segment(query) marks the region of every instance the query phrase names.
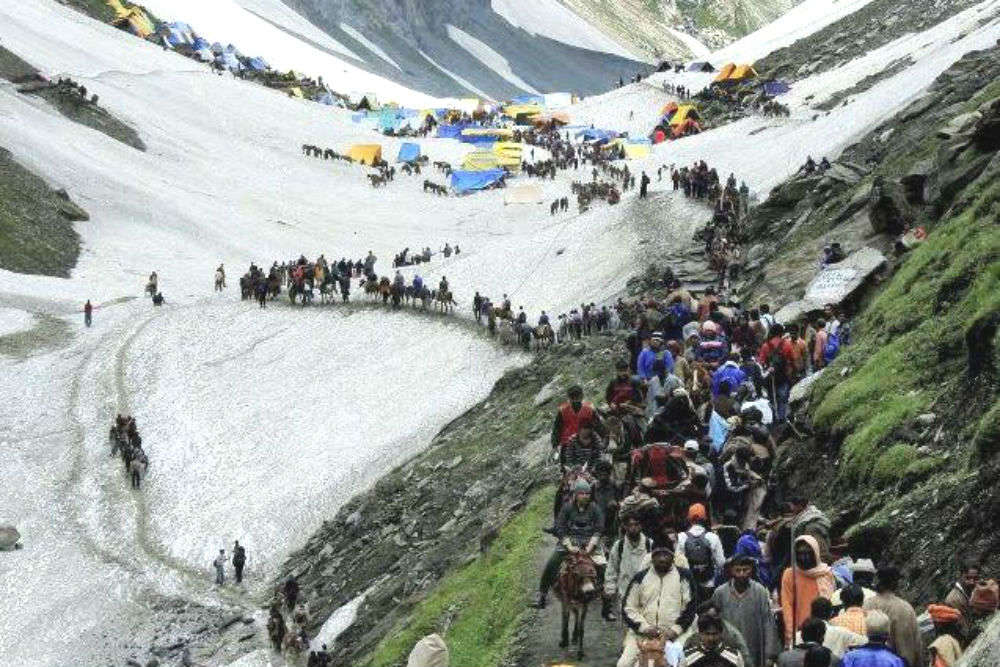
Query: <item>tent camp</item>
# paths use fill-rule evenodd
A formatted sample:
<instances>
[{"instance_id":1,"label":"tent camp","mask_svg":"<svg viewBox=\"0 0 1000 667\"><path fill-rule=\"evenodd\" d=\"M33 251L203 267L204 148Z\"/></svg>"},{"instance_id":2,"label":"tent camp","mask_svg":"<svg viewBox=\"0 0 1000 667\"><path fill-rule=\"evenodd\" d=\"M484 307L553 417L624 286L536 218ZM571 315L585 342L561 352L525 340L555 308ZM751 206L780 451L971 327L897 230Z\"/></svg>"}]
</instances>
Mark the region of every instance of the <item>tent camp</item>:
<instances>
[{"instance_id":1,"label":"tent camp","mask_svg":"<svg viewBox=\"0 0 1000 667\"><path fill-rule=\"evenodd\" d=\"M458 194L464 194L486 188L503 182L506 175L505 171L501 169L493 169L485 171L453 171L451 177L451 188Z\"/></svg>"},{"instance_id":2,"label":"tent camp","mask_svg":"<svg viewBox=\"0 0 1000 667\"><path fill-rule=\"evenodd\" d=\"M504 201L505 205L514 204L536 204L541 203L544 199L543 191L540 185L531 183L524 183L506 189L504 197Z\"/></svg>"},{"instance_id":3,"label":"tent camp","mask_svg":"<svg viewBox=\"0 0 1000 667\"><path fill-rule=\"evenodd\" d=\"M713 80L714 83L720 83L727 80L736 69L735 63L729 63L724 65L717 76Z\"/></svg>"},{"instance_id":4,"label":"tent camp","mask_svg":"<svg viewBox=\"0 0 1000 667\"><path fill-rule=\"evenodd\" d=\"M353 161L362 163L371 166L382 159L382 147L378 144L356 144L351 146L347 154Z\"/></svg>"},{"instance_id":5,"label":"tent camp","mask_svg":"<svg viewBox=\"0 0 1000 667\"><path fill-rule=\"evenodd\" d=\"M406 142L401 145L397 157L397 162L405 162L407 163L416 161L420 157L421 153L420 146L415 143Z\"/></svg>"},{"instance_id":6,"label":"tent camp","mask_svg":"<svg viewBox=\"0 0 1000 667\"><path fill-rule=\"evenodd\" d=\"M231 71L240 71L243 67L234 53L226 51L216 57L216 62Z\"/></svg>"},{"instance_id":7,"label":"tent camp","mask_svg":"<svg viewBox=\"0 0 1000 667\"><path fill-rule=\"evenodd\" d=\"M605 143L617 137L618 133L613 131L597 129L595 128L587 128L577 133L578 138L582 137L583 141L590 141L600 143Z\"/></svg>"},{"instance_id":8,"label":"tent camp","mask_svg":"<svg viewBox=\"0 0 1000 667\"><path fill-rule=\"evenodd\" d=\"M257 71L263 71L269 69L269 66L266 61L259 57L256 57L249 60L248 65L250 69Z\"/></svg>"},{"instance_id":9,"label":"tent camp","mask_svg":"<svg viewBox=\"0 0 1000 667\"><path fill-rule=\"evenodd\" d=\"M687 71L692 72L714 72L715 68L707 61L695 61L688 66Z\"/></svg>"},{"instance_id":10,"label":"tent camp","mask_svg":"<svg viewBox=\"0 0 1000 667\"><path fill-rule=\"evenodd\" d=\"M744 65L740 65L734 69L731 75L727 78L727 82L737 82L757 78L758 74L754 68L750 65L746 64Z\"/></svg>"},{"instance_id":11,"label":"tent camp","mask_svg":"<svg viewBox=\"0 0 1000 667\"><path fill-rule=\"evenodd\" d=\"M696 121L701 120L695 105L682 105L677 110L670 120L670 125L674 127L682 125L689 119Z\"/></svg>"},{"instance_id":12,"label":"tent camp","mask_svg":"<svg viewBox=\"0 0 1000 667\"><path fill-rule=\"evenodd\" d=\"M477 126L466 124L445 124L443 123L438 125L437 133L437 137L442 138L449 138L460 139L464 129Z\"/></svg>"},{"instance_id":13,"label":"tent camp","mask_svg":"<svg viewBox=\"0 0 1000 667\"><path fill-rule=\"evenodd\" d=\"M501 167L499 159L491 150L478 150L467 154L463 159L462 164L462 169L471 172L478 172L498 169Z\"/></svg>"}]
</instances>

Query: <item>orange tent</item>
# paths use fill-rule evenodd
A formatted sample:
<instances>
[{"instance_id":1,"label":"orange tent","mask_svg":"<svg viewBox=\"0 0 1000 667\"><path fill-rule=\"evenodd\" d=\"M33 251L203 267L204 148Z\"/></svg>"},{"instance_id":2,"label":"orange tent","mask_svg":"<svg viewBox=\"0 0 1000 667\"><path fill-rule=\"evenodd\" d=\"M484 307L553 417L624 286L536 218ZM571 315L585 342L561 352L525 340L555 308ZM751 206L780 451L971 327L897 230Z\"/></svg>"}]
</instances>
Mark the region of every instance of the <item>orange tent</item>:
<instances>
[{"instance_id":1,"label":"orange tent","mask_svg":"<svg viewBox=\"0 0 1000 667\"><path fill-rule=\"evenodd\" d=\"M730 81L742 81L748 79L755 78L759 75L751 65L740 65L733 71L728 79Z\"/></svg>"},{"instance_id":2,"label":"orange tent","mask_svg":"<svg viewBox=\"0 0 1000 667\"><path fill-rule=\"evenodd\" d=\"M714 78L713 82L721 82L727 80L736 69L737 67L735 63L728 63L720 70L718 75Z\"/></svg>"},{"instance_id":3,"label":"orange tent","mask_svg":"<svg viewBox=\"0 0 1000 667\"><path fill-rule=\"evenodd\" d=\"M661 110L660 114L661 116L673 113L678 110L678 106L677 102L671 101L666 104Z\"/></svg>"}]
</instances>

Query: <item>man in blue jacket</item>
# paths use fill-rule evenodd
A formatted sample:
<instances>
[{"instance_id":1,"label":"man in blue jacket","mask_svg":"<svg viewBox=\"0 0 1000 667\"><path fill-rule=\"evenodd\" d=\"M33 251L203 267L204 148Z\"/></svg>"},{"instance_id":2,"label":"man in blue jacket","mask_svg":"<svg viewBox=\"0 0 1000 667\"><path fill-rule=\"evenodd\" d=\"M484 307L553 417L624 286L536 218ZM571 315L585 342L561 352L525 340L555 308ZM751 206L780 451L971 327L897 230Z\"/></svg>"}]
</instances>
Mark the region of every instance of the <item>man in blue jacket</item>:
<instances>
[{"instance_id":1,"label":"man in blue jacket","mask_svg":"<svg viewBox=\"0 0 1000 667\"><path fill-rule=\"evenodd\" d=\"M661 381L667 374L672 372L675 363L670 352L663 347L663 336L662 332L657 331L652 334L651 347L642 350L637 361L637 367L639 378L647 382L655 375L660 376Z\"/></svg>"},{"instance_id":2,"label":"man in blue jacket","mask_svg":"<svg viewBox=\"0 0 1000 667\"><path fill-rule=\"evenodd\" d=\"M739 367L739 355L730 351L727 361L712 374L711 391L713 397L718 396L720 386L723 381L728 381L730 387L734 390L739 387L748 380L748 375Z\"/></svg>"},{"instance_id":3,"label":"man in blue jacket","mask_svg":"<svg viewBox=\"0 0 1000 667\"><path fill-rule=\"evenodd\" d=\"M847 651L843 657L842 662L843 667L919 667L917 666L908 666L907 662L887 646L891 632L891 622L889 617L884 613L878 610L870 610L866 616L866 630L869 644Z\"/></svg>"}]
</instances>

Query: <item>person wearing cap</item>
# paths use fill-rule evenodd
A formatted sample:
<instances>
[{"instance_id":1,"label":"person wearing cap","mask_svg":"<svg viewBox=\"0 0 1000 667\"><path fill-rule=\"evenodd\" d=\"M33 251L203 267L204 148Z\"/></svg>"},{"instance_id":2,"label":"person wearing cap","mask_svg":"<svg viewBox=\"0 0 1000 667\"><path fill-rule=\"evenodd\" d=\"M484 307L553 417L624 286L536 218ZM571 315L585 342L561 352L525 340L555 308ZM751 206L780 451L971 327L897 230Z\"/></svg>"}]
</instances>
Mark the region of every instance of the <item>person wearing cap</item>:
<instances>
[{"instance_id":1,"label":"person wearing cap","mask_svg":"<svg viewBox=\"0 0 1000 667\"><path fill-rule=\"evenodd\" d=\"M927 611L934 625L936 639L928 646L928 651L933 667L954 667L963 653L962 643L966 638L962 630L963 622L962 614L955 608L941 604L930 604Z\"/></svg>"},{"instance_id":2,"label":"person wearing cap","mask_svg":"<svg viewBox=\"0 0 1000 667\"><path fill-rule=\"evenodd\" d=\"M554 534L558 541L557 546L544 567L540 581L539 590L533 606L540 609L545 609L547 593L555 582L561 565L568 553L582 553L591 554L598 545L604 526L604 518L596 504L591 501L591 486L586 480L579 479L574 483L572 500L564 505L560 511L555 526Z\"/></svg>"},{"instance_id":3,"label":"person wearing cap","mask_svg":"<svg viewBox=\"0 0 1000 667\"><path fill-rule=\"evenodd\" d=\"M713 593L712 600L723 619L737 628L746 642L750 651L752 667L766 667L776 659L779 651L780 644L770 602L770 596L766 588L752 579L756 564L753 558L746 556L734 556L726 565L730 579Z\"/></svg>"},{"instance_id":4,"label":"person wearing cap","mask_svg":"<svg viewBox=\"0 0 1000 667\"><path fill-rule=\"evenodd\" d=\"M901 576L899 570L891 565L878 569L876 590L877 595L864 603L864 609L868 614L866 620L868 635L871 641L873 631L878 634L884 631L895 652L904 660L909 667L923 667L923 648L916 615L912 606L896 594ZM888 617L889 622L883 627L872 619L878 611ZM860 667L868 663L854 664L854 667ZM844 658L846 663L848 653Z\"/></svg>"},{"instance_id":5,"label":"person wearing cap","mask_svg":"<svg viewBox=\"0 0 1000 667\"><path fill-rule=\"evenodd\" d=\"M568 401L560 404L555 417L551 433L551 445L554 450L560 449L560 456L572 437L578 433L581 424L590 424L600 436L607 436L593 406L590 402L583 401L583 389L578 385L574 385L567 390Z\"/></svg>"},{"instance_id":6,"label":"person wearing cap","mask_svg":"<svg viewBox=\"0 0 1000 667\"><path fill-rule=\"evenodd\" d=\"M623 607L623 619L628 628L617 667L635 667L640 654L638 644L638 637L660 637L672 642L683 634L692 623L695 616L696 600L694 584L690 571L675 566L673 544L662 538L652 547L651 566L636 573L627 587Z\"/></svg>"},{"instance_id":7,"label":"person wearing cap","mask_svg":"<svg viewBox=\"0 0 1000 667\"><path fill-rule=\"evenodd\" d=\"M689 528L677 535L677 551L685 556L688 566L697 585L700 599L706 599L712 595L715 577L721 573L725 562L724 550L719 536L708 529L708 518L705 506L700 503L694 503L689 507L688 516Z\"/></svg>"},{"instance_id":8,"label":"person wearing cap","mask_svg":"<svg viewBox=\"0 0 1000 667\"><path fill-rule=\"evenodd\" d=\"M689 439L684 442L683 449L684 457L692 480L696 487L699 487L699 478L704 477L704 491L706 498L711 498L712 485L712 481L714 477L714 467L708 459L700 460L700 446L697 440Z\"/></svg>"},{"instance_id":9,"label":"person wearing cap","mask_svg":"<svg viewBox=\"0 0 1000 667\"><path fill-rule=\"evenodd\" d=\"M868 643L863 646L851 649L842 658L843 667L912 667L918 663L911 665L901 656L889 648L888 644L890 640L892 623L889 616L882 611L874 610L869 613L867 621L867 631Z\"/></svg>"},{"instance_id":10,"label":"person wearing cap","mask_svg":"<svg viewBox=\"0 0 1000 667\"><path fill-rule=\"evenodd\" d=\"M863 558L855 561L851 564L852 582L860 586L864 597L864 601L867 601L875 596L874 585L876 570L875 566L872 560L867 558ZM838 589L830 599L833 606L836 609L844 606L841 597L843 589Z\"/></svg>"}]
</instances>

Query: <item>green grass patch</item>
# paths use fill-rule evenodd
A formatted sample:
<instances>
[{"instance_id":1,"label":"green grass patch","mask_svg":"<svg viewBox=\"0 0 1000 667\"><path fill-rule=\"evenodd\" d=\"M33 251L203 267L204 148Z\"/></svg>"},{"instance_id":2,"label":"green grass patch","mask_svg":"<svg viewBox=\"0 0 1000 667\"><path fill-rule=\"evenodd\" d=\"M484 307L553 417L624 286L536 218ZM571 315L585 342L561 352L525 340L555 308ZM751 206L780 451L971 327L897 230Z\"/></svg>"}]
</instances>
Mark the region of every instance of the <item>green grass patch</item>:
<instances>
[{"instance_id":1,"label":"green grass patch","mask_svg":"<svg viewBox=\"0 0 1000 667\"><path fill-rule=\"evenodd\" d=\"M943 380L962 376L966 371L965 328L971 323L1000 313L1000 217L997 213L1000 183L989 171L964 193L970 203L961 213L942 222L910 256L857 322L858 338L817 382L818 406L813 416L817 427L843 438L841 474L856 481L884 482L901 477L918 460L910 445L894 444L893 432L939 400L957 400L956 387L947 388ZM997 418L984 419L982 442L988 440L997 428ZM846 378L839 375L842 368L851 369Z\"/></svg>"},{"instance_id":2,"label":"green grass patch","mask_svg":"<svg viewBox=\"0 0 1000 667\"><path fill-rule=\"evenodd\" d=\"M399 627L379 643L366 663L374 667L386 667L405 663L406 657L419 639L428 634L437 632L443 635L450 651L451 663L465 667L494 667L507 651L519 623L526 611L528 596L525 582L537 577L535 563L536 555L545 535L539 531L551 509L553 489L549 487L533 496L524 510L504 526L487 555L446 576L429 596L416 606L404 627Z\"/></svg>"}]
</instances>

